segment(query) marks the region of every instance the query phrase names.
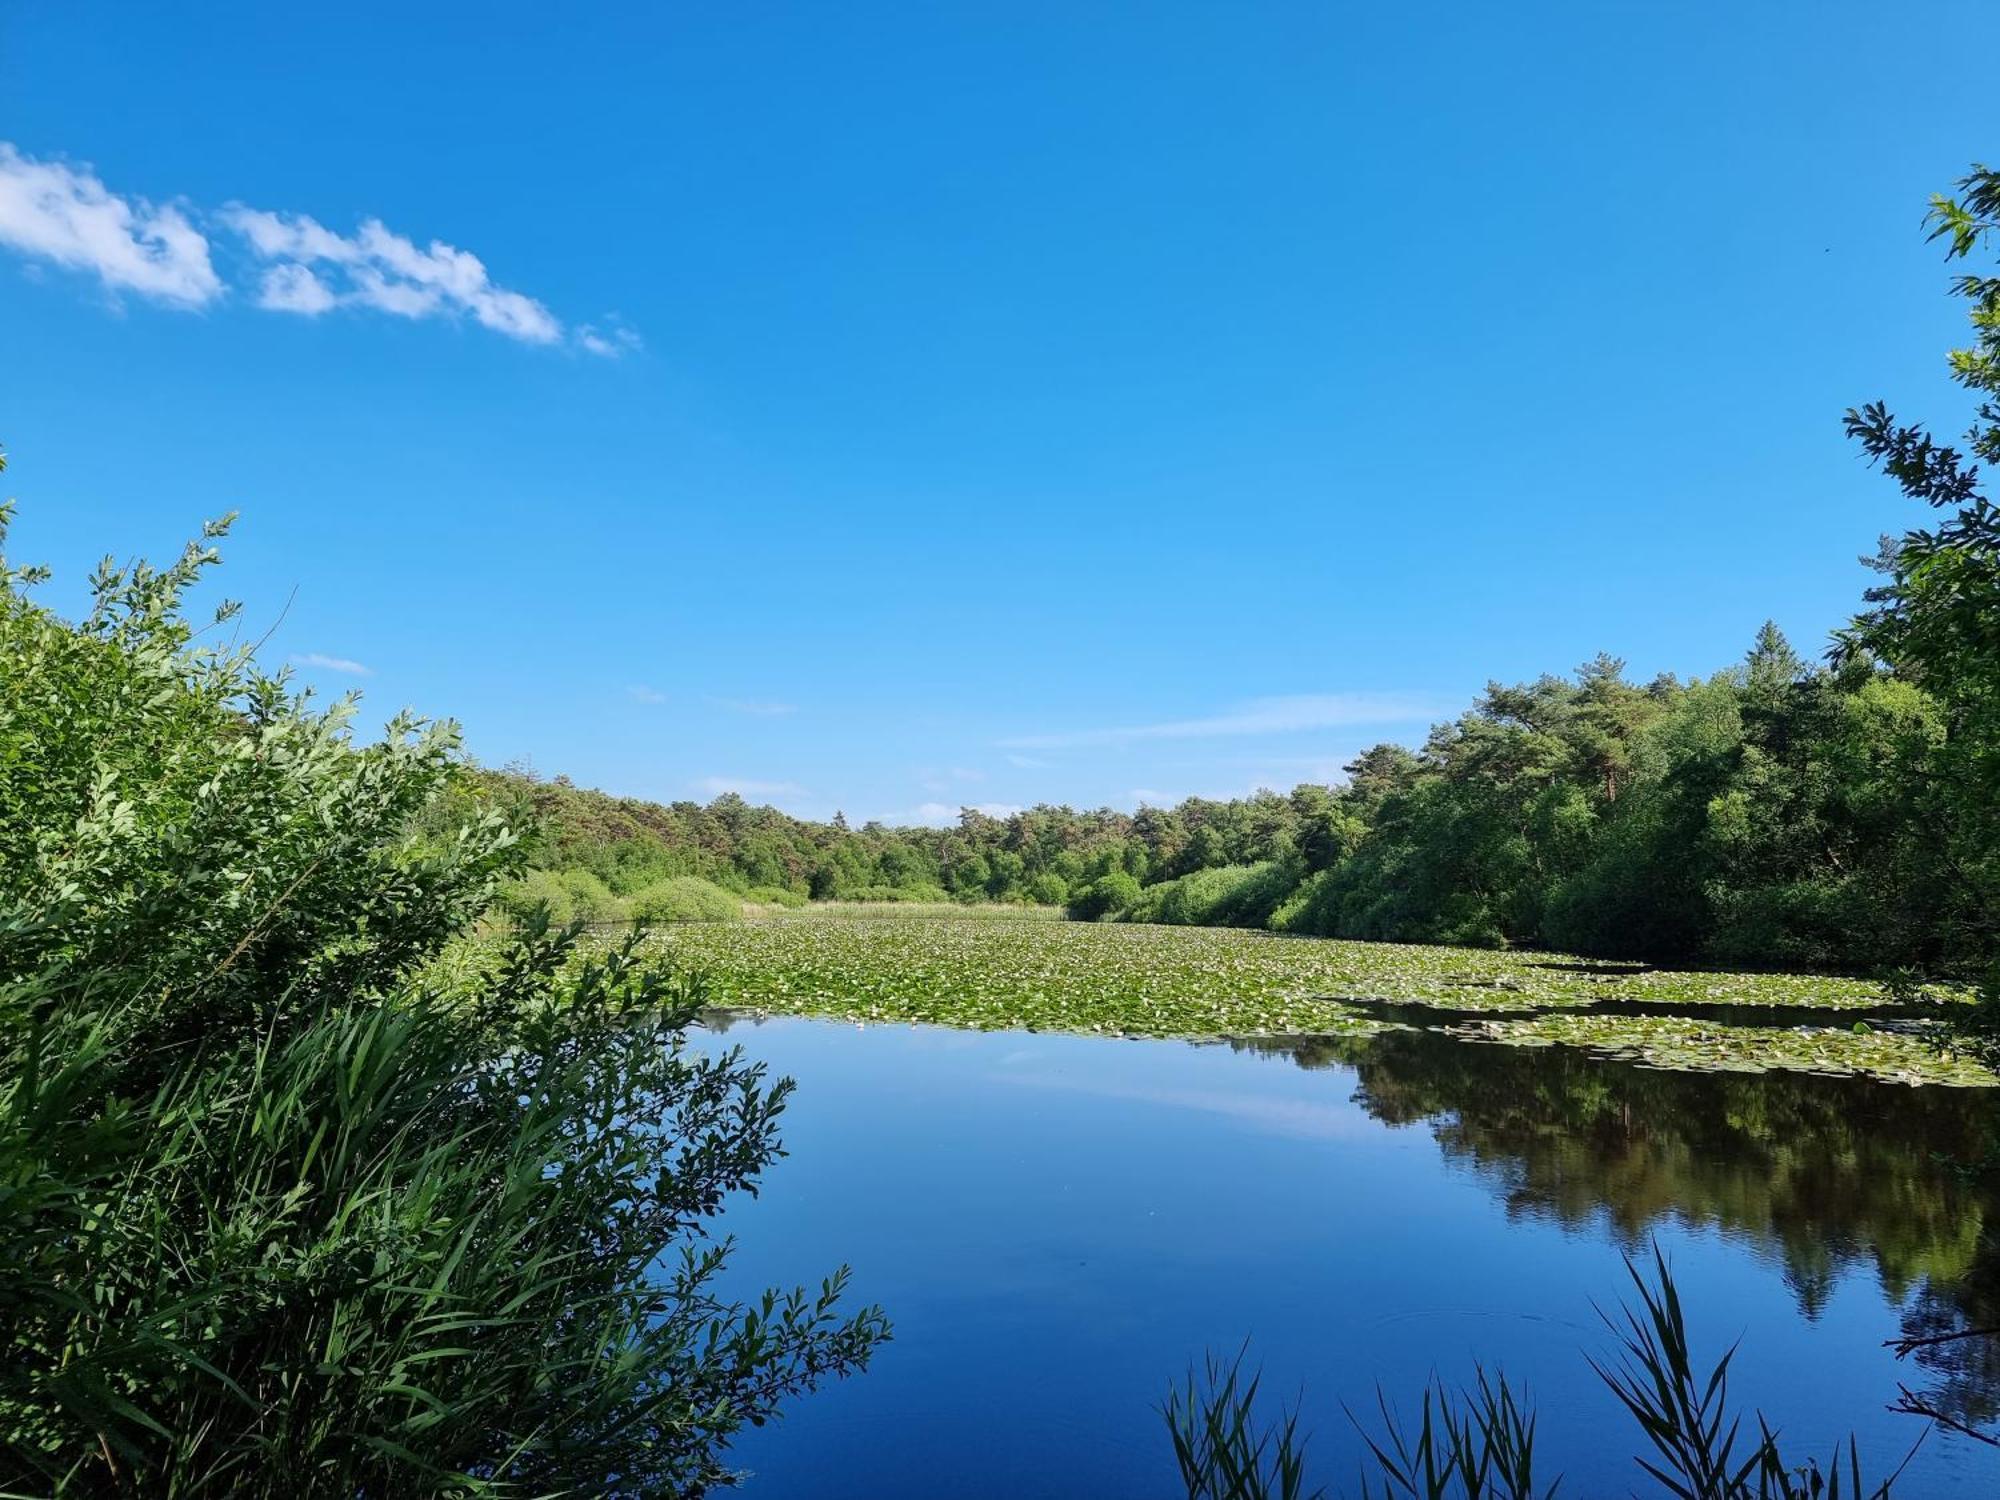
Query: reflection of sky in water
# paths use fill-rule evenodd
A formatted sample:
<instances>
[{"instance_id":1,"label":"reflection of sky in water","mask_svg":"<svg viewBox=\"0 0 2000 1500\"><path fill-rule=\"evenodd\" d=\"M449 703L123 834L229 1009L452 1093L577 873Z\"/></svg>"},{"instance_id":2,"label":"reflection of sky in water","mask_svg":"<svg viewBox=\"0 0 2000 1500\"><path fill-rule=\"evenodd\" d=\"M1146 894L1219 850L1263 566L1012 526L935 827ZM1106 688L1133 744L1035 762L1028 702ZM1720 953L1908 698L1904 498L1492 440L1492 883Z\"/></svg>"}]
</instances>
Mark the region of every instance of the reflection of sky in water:
<instances>
[{"instance_id":1,"label":"reflection of sky in water","mask_svg":"<svg viewBox=\"0 0 2000 1500\"><path fill-rule=\"evenodd\" d=\"M1927 1261L1964 1273L1967 1202L1940 1187L1934 1152L1984 1103L1966 1095L1890 1090L1822 1096L1779 1081L1758 1095L1507 1049L1405 1041L1398 1050L1294 1058L1206 1045L779 1020L731 1025L725 1039L800 1081L784 1123L788 1149L761 1198L731 1206L742 1284L812 1279L847 1260L857 1296L885 1304L898 1331L869 1374L809 1398L739 1448L755 1496L1170 1495L1175 1487L1156 1402L1191 1358L1251 1341L1274 1392L1303 1392L1321 1482L1351 1488L1360 1448L1340 1407L1372 1408L1376 1382L1413 1398L1428 1373L1468 1377L1474 1358L1503 1365L1541 1398L1541 1451L1561 1458L1567 1494L1632 1493L1634 1446L1582 1358L1603 1345L1591 1304L1613 1305L1626 1291L1620 1251L1635 1224L1670 1250L1704 1350L1744 1335L1733 1383L1817 1452L1850 1426L1884 1468L1916 1438L1917 1424L1882 1409L1914 1371L1885 1355L1910 1273ZM1897 1492L1908 1497L2000 1490L1993 1456L1933 1437ZM1834 1123L1881 1109L1883 1151L1844 1177ZM1823 1256L1817 1230L1842 1243Z\"/></svg>"},{"instance_id":2,"label":"reflection of sky in water","mask_svg":"<svg viewBox=\"0 0 2000 1500\"><path fill-rule=\"evenodd\" d=\"M994 1076L1002 1082L1028 1088L1076 1091L1105 1099L1127 1101L1220 1116L1262 1132L1301 1139L1340 1140L1363 1143L1381 1139L1381 1128L1351 1109L1309 1100L1278 1098L1243 1090L1177 1088L1093 1078L1086 1074L1019 1071L1006 1065L1010 1059L1002 1058Z\"/></svg>"}]
</instances>

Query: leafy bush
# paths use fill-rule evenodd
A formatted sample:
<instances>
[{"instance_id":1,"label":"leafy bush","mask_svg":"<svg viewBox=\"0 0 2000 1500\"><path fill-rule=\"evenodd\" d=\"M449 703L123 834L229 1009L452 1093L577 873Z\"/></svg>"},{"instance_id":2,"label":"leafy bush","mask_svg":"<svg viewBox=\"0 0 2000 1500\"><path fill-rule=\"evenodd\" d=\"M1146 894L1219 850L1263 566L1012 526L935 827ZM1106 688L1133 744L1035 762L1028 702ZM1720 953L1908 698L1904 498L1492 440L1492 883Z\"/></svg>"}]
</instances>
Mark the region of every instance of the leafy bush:
<instances>
[{"instance_id":1,"label":"leafy bush","mask_svg":"<svg viewBox=\"0 0 2000 1500\"><path fill-rule=\"evenodd\" d=\"M1072 920L1095 921L1123 913L1140 899L1141 887L1137 878L1119 869L1107 874L1080 888L1072 894L1067 906L1067 912Z\"/></svg>"},{"instance_id":2,"label":"leafy bush","mask_svg":"<svg viewBox=\"0 0 2000 1500\"><path fill-rule=\"evenodd\" d=\"M703 1058L683 1044L701 985L639 963L633 947L571 965L572 935L531 920L495 951L467 954L453 939L486 908L519 854L512 829L467 786L449 728L399 719L379 744L353 743L347 703L321 712L235 649L198 648L179 601L215 554L194 547L171 569L101 570L89 618L70 626L28 600L37 571L0 569L0 1173L0 1492L210 1495L693 1492L722 1481L729 1436L822 1378L860 1367L885 1330L875 1311L839 1318L842 1278L743 1308L717 1293L727 1245L704 1237L703 1222L773 1160L787 1089L733 1053Z\"/></svg>"},{"instance_id":3,"label":"leafy bush","mask_svg":"<svg viewBox=\"0 0 2000 1500\"><path fill-rule=\"evenodd\" d=\"M1307 876L1274 910L1267 924L1272 931L1297 935L1328 935L1335 930L1334 906L1338 892L1338 870L1326 869Z\"/></svg>"},{"instance_id":4,"label":"leafy bush","mask_svg":"<svg viewBox=\"0 0 2000 1500\"><path fill-rule=\"evenodd\" d=\"M747 893L747 899L755 903L794 909L807 905L809 898L804 894L789 887L760 885L751 887Z\"/></svg>"},{"instance_id":5,"label":"leafy bush","mask_svg":"<svg viewBox=\"0 0 2000 1500\"><path fill-rule=\"evenodd\" d=\"M1060 874L1049 871L1030 876L1024 891L1029 902L1041 905L1062 905L1068 900L1069 882Z\"/></svg>"},{"instance_id":6,"label":"leafy bush","mask_svg":"<svg viewBox=\"0 0 2000 1500\"><path fill-rule=\"evenodd\" d=\"M708 881L692 876L675 876L648 886L630 898L627 908L632 919L654 923L704 921L736 921L743 915L740 899Z\"/></svg>"},{"instance_id":7,"label":"leafy bush","mask_svg":"<svg viewBox=\"0 0 2000 1500\"><path fill-rule=\"evenodd\" d=\"M916 903L929 904L950 902L953 897L941 887L927 883L909 886L879 885L858 886L842 892L837 899L854 903Z\"/></svg>"},{"instance_id":8,"label":"leafy bush","mask_svg":"<svg viewBox=\"0 0 2000 1500\"><path fill-rule=\"evenodd\" d=\"M1275 860L1253 865L1203 869L1144 889L1125 910L1124 920L1172 925L1263 926L1300 881L1301 870L1293 860Z\"/></svg>"},{"instance_id":9,"label":"leafy bush","mask_svg":"<svg viewBox=\"0 0 2000 1500\"><path fill-rule=\"evenodd\" d=\"M592 922L615 920L624 915L624 905L601 878L587 869L573 869L561 871L530 870L502 887L496 899L497 909L518 921L526 918L535 908L545 908L557 925L573 921Z\"/></svg>"},{"instance_id":10,"label":"leafy bush","mask_svg":"<svg viewBox=\"0 0 2000 1500\"><path fill-rule=\"evenodd\" d=\"M1305 872L1296 858L1286 858L1256 865L1214 909L1210 920L1220 925L1266 927L1277 910L1299 886Z\"/></svg>"}]
</instances>

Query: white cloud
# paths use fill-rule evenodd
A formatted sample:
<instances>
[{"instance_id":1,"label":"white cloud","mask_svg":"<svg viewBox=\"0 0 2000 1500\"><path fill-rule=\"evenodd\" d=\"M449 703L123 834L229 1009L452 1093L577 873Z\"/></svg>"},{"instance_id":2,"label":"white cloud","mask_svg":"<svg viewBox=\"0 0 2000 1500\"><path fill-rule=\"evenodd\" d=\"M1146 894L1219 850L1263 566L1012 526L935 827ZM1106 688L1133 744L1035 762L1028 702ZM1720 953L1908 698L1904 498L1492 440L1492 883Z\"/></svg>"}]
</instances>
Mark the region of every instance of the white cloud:
<instances>
[{"instance_id":1,"label":"white cloud","mask_svg":"<svg viewBox=\"0 0 2000 1500\"><path fill-rule=\"evenodd\" d=\"M710 698L710 702L729 711L756 717L779 717L789 715L797 711L797 705L786 702L763 700L723 698Z\"/></svg>"},{"instance_id":2,"label":"white cloud","mask_svg":"<svg viewBox=\"0 0 2000 1500\"><path fill-rule=\"evenodd\" d=\"M586 352L604 358L619 358L644 348L643 340L630 329L615 325L603 328L584 323L575 330L576 344Z\"/></svg>"},{"instance_id":3,"label":"white cloud","mask_svg":"<svg viewBox=\"0 0 2000 1500\"><path fill-rule=\"evenodd\" d=\"M178 207L113 195L91 170L25 158L13 146L0 142L0 240L23 253L94 274L109 288L184 307L204 306L223 295L223 287L210 262L208 241Z\"/></svg>"},{"instance_id":4,"label":"white cloud","mask_svg":"<svg viewBox=\"0 0 2000 1500\"><path fill-rule=\"evenodd\" d=\"M645 704L660 704L667 701L667 695L652 687L642 684L635 684L627 688L628 695L635 701Z\"/></svg>"},{"instance_id":5,"label":"white cloud","mask_svg":"<svg viewBox=\"0 0 2000 1500\"><path fill-rule=\"evenodd\" d=\"M338 234L312 218L231 205L221 217L242 236L257 257L275 263L264 276L258 305L314 317L340 306L364 307L407 318L469 316L488 329L527 343L552 344L564 338L563 325L544 305L527 295L495 285L480 258L438 239L422 247L373 218L364 220L353 236Z\"/></svg>"},{"instance_id":6,"label":"white cloud","mask_svg":"<svg viewBox=\"0 0 2000 1500\"><path fill-rule=\"evenodd\" d=\"M301 264L283 264L270 269L262 277L256 305L267 310L286 311L308 316L316 316L334 307L339 299L311 269Z\"/></svg>"},{"instance_id":7,"label":"white cloud","mask_svg":"<svg viewBox=\"0 0 2000 1500\"><path fill-rule=\"evenodd\" d=\"M774 781L709 775L695 784L711 796L733 794L746 798L791 797L805 795L805 789L797 783L786 781Z\"/></svg>"},{"instance_id":8,"label":"white cloud","mask_svg":"<svg viewBox=\"0 0 2000 1500\"><path fill-rule=\"evenodd\" d=\"M1022 750L1117 745L1143 741L1289 733L1366 724L1406 723L1430 718L1437 711L1435 704L1412 695L1322 694L1282 696L1253 700L1233 710L1204 718L1011 737L1000 744Z\"/></svg>"},{"instance_id":9,"label":"white cloud","mask_svg":"<svg viewBox=\"0 0 2000 1500\"><path fill-rule=\"evenodd\" d=\"M330 229L309 216L230 205L216 213L112 193L90 168L32 159L0 141L0 242L32 258L95 274L108 289L187 308L206 306L229 292L211 260L212 241L201 225L233 231L248 252L245 290L256 308L311 318L344 308L364 308L408 319L467 318L516 341L547 346L562 344L599 357L617 357L644 347L638 335L615 319L568 328L540 300L496 284L480 257L439 239L420 245L371 216L349 236Z\"/></svg>"},{"instance_id":10,"label":"white cloud","mask_svg":"<svg viewBox=\"0 0 2000 1500\"><path fill-rule=\"evenodd\" d=\"M1051 767L1052 762L1041 758L1016 753L1007 755L1006 759L1011 766L1021 769L1046 769Z\"/></svg>"},{"instance_id":11,"label":"white cloud","mask_svg":"<svg viewBox=\"0 0 2000 1500\"><path fill-rule=\"evenodd\" d=\"M289 659L295 665L355 676L373 676L372 669L355 660L314 652L294 653Z\"/></svg>"}]
</instances>

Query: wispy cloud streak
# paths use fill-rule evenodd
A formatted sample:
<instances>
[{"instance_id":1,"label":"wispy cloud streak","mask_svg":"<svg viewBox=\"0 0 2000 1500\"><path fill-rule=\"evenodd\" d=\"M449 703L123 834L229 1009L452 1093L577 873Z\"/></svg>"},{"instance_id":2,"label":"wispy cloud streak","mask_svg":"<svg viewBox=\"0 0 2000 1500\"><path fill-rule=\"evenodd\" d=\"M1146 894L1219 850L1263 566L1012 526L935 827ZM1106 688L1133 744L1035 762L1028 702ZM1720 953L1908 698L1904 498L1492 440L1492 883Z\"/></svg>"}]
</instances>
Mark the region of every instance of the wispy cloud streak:
<instances>
[{"instance_id":1,"label":"wispy cloud streak","mask_svg":"<svg viewBox=\"0 0 2000 1500\"><path fill-rule=\"evenodd\" d=\"M538 300L495 284L479 257L438 239L421 246L375 219L364 220L353 236L334 233L309 216L277 213L231 204L221 218L243 238L257 258L269 264L261 279L256 303L263 308L315 317L341 307L360 307L410 319L468 316L484 327L525 343L552 344L564 338L563 324Z\"/></svg>"},{"instance_id":2,"label":"wispy cloud streak","mask_svg":"<svg viewBox=\"0 0 2000 1500\"><path fill-rule=\"evenodd\" d=\"M1122 745L1135 742L1292 733L1364 725L1412 723L1431 719L1439 709L1433 701L1410 694L1319 694L1262 698L1212 716L1152 723L1015 736L999 742L1005 749L1030 750Z\"/></svg>"},{"instance_id":3,"label":"wispy cloud streak","mask_svg":"<svg viewBox=\"0 0 2000 1500\"><path fill-rule=\"evenodd\" d=\"M355 676L373 676L372 669L357 660L314 652L292 654L289 659L293 664L304 667Z\"/></svg>"}]
</instances>

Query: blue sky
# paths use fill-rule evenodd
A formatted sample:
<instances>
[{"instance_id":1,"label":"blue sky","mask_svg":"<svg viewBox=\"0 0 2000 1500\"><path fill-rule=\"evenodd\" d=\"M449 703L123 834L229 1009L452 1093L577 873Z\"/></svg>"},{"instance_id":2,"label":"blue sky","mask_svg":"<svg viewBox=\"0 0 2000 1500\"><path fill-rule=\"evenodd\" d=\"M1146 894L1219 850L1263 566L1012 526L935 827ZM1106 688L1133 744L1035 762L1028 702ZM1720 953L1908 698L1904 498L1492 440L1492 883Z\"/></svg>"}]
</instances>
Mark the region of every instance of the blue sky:
<instances>
[{"instance_id":1,"label":"blue sky","mask_svg":"<svg viewBox=\"0 0 2000 1500\"><path fill-rule=\"evenodd\" d=\"M731 786L803 814L935 820L964 803L1121 805L1321 779L1374 739L1411 739L1481 688L1615 651L1637 675L1706 673L1737 658L1767 615L1814 651L1867 581L1855 557L1914 516L1840 439L1841 409L1874 396L1960 426L1941 358L1963 326L1919 225L1927 195L2000 148L1992 106L1948 62L2000 46L2000 8L1834 5L795 5L77 6L26 0L0 17L0 421L21 512L11 552L56 565L63 606L101 553L166 555L207 516L238 508L224 589L309 682L461 720L473 753L635 795L704 798Z\"/></svg>"}]
</instances>

